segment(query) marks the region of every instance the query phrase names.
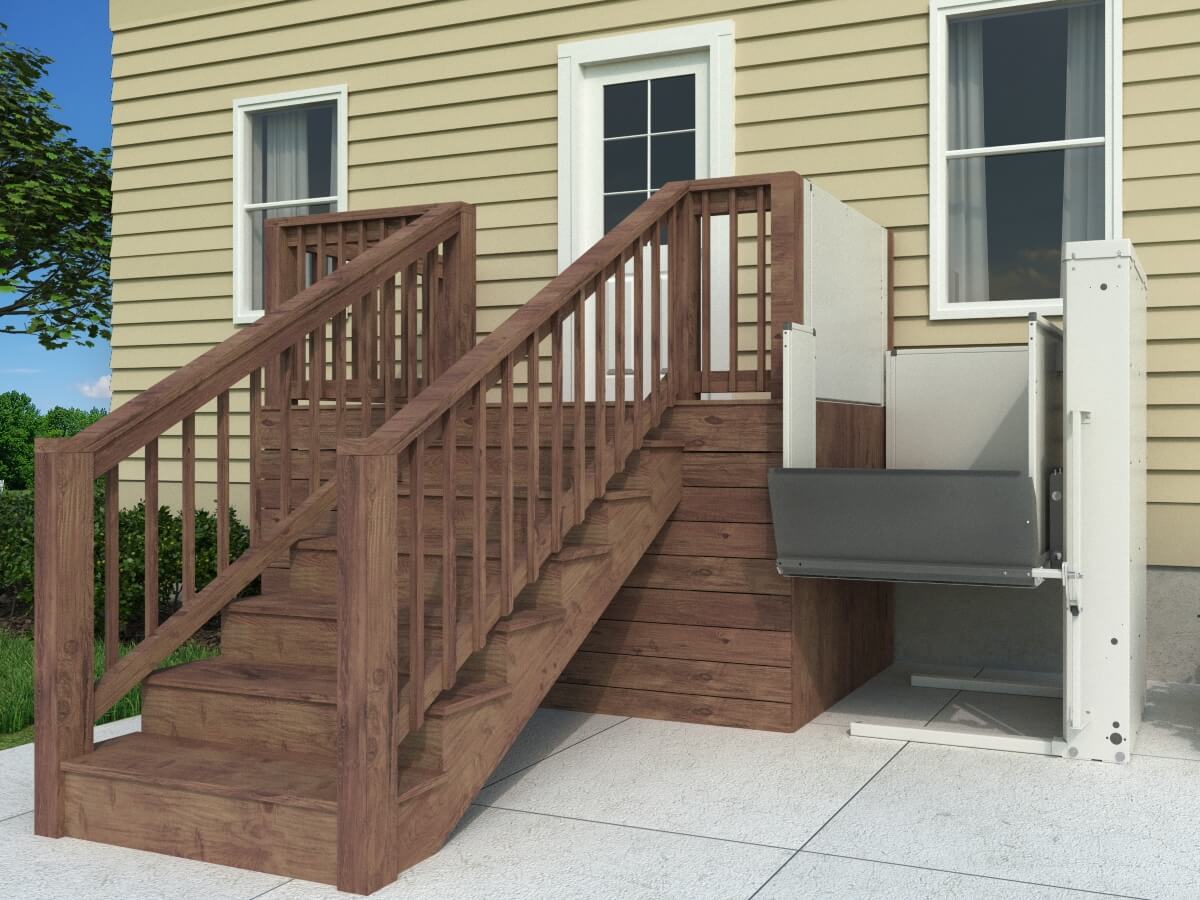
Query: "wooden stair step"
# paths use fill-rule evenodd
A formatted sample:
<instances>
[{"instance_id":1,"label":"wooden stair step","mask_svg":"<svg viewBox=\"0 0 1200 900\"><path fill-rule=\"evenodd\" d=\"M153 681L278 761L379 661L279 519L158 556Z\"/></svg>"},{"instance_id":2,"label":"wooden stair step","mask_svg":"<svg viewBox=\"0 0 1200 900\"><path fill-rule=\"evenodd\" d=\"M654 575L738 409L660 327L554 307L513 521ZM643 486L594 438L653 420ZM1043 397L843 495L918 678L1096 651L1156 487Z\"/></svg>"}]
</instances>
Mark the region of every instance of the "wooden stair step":
<instances>
[{"instance_id":1,"label":"wooden stair step","mask_svg":"<svg viewBox=\"0 0 1200 900\"><path fill-rule=\"evenodd\" d=\"M402 766L397 780L398 801L402 803L416 798L427 792L440 786L450 778L450 773L413 766Z\"/></svg>"},{"instance_id":2,"label":"wooden stair step","mask_svg":"<svg viewBox=\"0 0 1200 900\"><path fill-rule=\"evenodd\" d=\"M608 556L612 549L610 545L604 544L567 544L551 558L551 561L562 562L572 562Z\"/></svg>"},{"instance_id":3,"label":"wooden stair step","mask_svg":"<svg viewBox=\"0 0 1200 900\"><path fill-rule=\"evenodd\" d=\"M245 749L148 733L136 732L98 743L91 754L63 763L64 772L219 796L278 804L336 813L336 771L324 758L290 753L258 753Z\"/></svg>"},{"instance_id":4,"label":"wooden stair step","mask_svg":"<svg viewBox=\"0 0 1200 900\"><path fill-rule=\"evenodd\" d=\"M237 612L255 615L332 620L336 619L336 601L333 597L297 594L282 592L274 592L261 595L243 598L232 602L226 609Z\"/></svg>"},{"instance_id":5,"label":"wooden stair step","mask_svg":"<svg viewBox=\"0 0 1200 900\"><path fill-rule=\"evenodd\" d=\"M635 488L615 488L605 492L602 500L611 501L648 500L653 498L653 492L647 489Z\"/></svg>"},{"instance_id":6,"label":"wooden stair step","mask_svg":"<svg viewBox=\"0 0 1200 900\"><path fill-rule=\"evenodd\" d=\"M507 697L511 692L511 687L507 684L498 684L486 682L462 683L443 693L429 709L427 714L431 718L445 718L462 713L491 702Z\"/></svg>"},{"instance_id":7,"label":"wooden stair step","mask_svg":"<svg viewBox=\"0 0 1200 900\"><path fill-rule=\"evenodd\" d=\"M557 624L565 620L565 613L560 607L538 607L518 611L507 617L499 620L493 630L500 634L507 634L519 632L528 629L550 624Z\"/></svg>"},{"instance_id":8,"label":"wooden stair step","mask_svg":"<svg viewBox=\"0 0 1200 900\"><path fill-rule=\"evenodd\" d=\"M157 671L146 679L147 684L154 687L166 687L323 704L334 704L336 700L336 669L331 667L318 667L302 664L256 663L225 660L218 656Z\"/></svg>"}]
</instances>

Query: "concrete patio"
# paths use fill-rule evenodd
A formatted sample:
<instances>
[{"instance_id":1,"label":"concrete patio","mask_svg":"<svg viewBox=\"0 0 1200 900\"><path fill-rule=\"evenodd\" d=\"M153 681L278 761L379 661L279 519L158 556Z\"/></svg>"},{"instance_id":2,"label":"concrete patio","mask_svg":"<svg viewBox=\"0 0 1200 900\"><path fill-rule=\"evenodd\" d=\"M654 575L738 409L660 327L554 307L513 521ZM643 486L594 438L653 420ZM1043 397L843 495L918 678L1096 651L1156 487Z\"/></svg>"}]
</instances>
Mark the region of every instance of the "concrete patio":
<instances>
[{"instance_id":1,"label":"concrete patio","mask_svg":"<svg viewBox=\"0 0 1200 900\"><path fill-rule=\"evenodd\" d=\"M1200 830L1200 686L1153 684L1135 759L1128 767L1070 762L1030 755L848 737L847 723L862 720L1033 733L1055 728L1059 701L909 687L907 670L896 666L798 732L788 735L543 710L536 715L445 849L375 896L409 900L654 898L764 900L803 898L1194 898L1200 894L1200 860L1194 845ZM326 886L69 839L47 840L32 836L32 747L0 752L0 838L7 848L0 865L4 896L29 900L179 898L310 900L345 896ZM139 727L136 719L98 728L100 739Z\"/></svg>"}]
</instances>

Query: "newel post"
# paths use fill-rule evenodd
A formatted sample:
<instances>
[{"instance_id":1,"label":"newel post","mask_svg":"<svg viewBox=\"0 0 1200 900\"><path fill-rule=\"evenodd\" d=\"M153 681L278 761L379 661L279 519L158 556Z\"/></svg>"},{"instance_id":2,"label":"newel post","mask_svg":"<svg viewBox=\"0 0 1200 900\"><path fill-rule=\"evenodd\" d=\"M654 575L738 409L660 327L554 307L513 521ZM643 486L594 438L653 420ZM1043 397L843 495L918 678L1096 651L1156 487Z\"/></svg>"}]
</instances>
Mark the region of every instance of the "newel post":
<instances>
[{"instance_id":1,"label":"newel post","mask_svg":"<svg viewBox=\"0 0 1200 900\"><path fill-rule=\"evenodd\" d=\"M438 358L443 372L475 345L476 337L476 214L474 206L464 204L460 209L458 220L458 233L445 241L443 265L445 315L442 319L444 326L439 337Z\"/></svg>"},{"instance_id":2,"label":"newel post","mask_svg":"<svg viewBox=\"0 0 1200 900\"><path fill-rule=\"evenodd\" d=\"M771 296L770 391L773 398L782 398L782 331L790 322L803 323L804 306L803 289L803 206L804 200L803 179L795 173L771 179Z\"/></svg>"},{"instance_id":3,"label":"newel post","mask_svg":"<svg viewBox=\"0 0 1200 900\"><path fill-rule=\"evenodd\" d=\"M337 542L339 576L337 704L338 720L337 773L337 887L344 891L367 895L395 880L398 868L396 813L399 733L396 718L398 704L397 513L398 468L396 454L368 455L359 441L346 441L337 448L338 509Z\"/></svg>"},{"instance_id":4,"label":"newel post","mask_svg":"<svg viewBox=\"0 0 1200 900\"><path fill-rule=\"evenodd\" d=\"M64 783L60 764L87 753L92 749L94 690L93 635L93 459L91 454L57 449L66 441L37 440L35 448L35 585L34 589L35 639L35 834L56 838L65 834Z\"/></svg>"}]
</instances>

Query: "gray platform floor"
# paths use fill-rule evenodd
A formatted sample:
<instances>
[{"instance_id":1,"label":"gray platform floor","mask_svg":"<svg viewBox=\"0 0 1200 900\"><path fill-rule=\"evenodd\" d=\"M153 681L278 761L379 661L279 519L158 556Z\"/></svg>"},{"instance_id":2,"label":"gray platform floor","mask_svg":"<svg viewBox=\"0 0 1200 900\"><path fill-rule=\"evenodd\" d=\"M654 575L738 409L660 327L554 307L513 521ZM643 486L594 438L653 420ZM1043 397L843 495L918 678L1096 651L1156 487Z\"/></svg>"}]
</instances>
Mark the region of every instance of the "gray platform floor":
<instances>
[{"instance_id":1,"label":"gray platform floor","mask_svg":"<svg viewBox=\"0 0 1200 900\"><path fill-rule=\"evenodd\" d=\"M565 900L569 898L644 898L792 900L796 898L1194 898L1200 895L1200 858L1194 847L1200 828L1200 685L1153 685L1135 760L1123 767L1011 753L848 737L847 724L861 719L1017 733L1056 731L1057 701L909 687L906 668L887 671L797 733L787 735L545 710L538 712L445 848L375 896L416 900ZM27 898L202 898L312 900L345 896L326 886L68 839L50 841L32 835L32 748L0 752L0 896ZM100 729L100 738L139 726L131 720Z\"/></svg>"}]
</instances>

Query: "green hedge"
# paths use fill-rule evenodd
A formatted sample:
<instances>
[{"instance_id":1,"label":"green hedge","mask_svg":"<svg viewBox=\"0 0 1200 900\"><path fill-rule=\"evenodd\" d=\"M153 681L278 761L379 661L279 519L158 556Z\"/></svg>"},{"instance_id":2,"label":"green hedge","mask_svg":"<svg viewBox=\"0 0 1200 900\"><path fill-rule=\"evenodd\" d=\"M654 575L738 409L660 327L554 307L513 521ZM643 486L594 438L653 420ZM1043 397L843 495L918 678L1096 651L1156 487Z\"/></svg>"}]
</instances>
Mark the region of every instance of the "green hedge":
<instances>
[{"instance_id":1,"label":"green hedge","mask_svg":"<svg viewBox=\"0 0 1200 900\"><path fill-rule=\"evenodd\" d=\"M0 494L0 594L15 612L28 612L33 606L33 553L34 507L32 491L7 491ZM119 522L120 621L122 638L141 639L144 622L144 560L145 506L140 502L135 506L121 510ZM160 507L158 514L160 619L177 608L181 582L182 518L167 507ZM217 519L213 512L198 509L195 516L197 589L205 585L216 575ZM94 514L94 564L97 634L102 631L105 559L104 485L98 480L95 493ZM235 560L249 545L249 530L230 509L230 557ZM257 581L242 593L257 592Z\"/></svg>"}]
</instances>

